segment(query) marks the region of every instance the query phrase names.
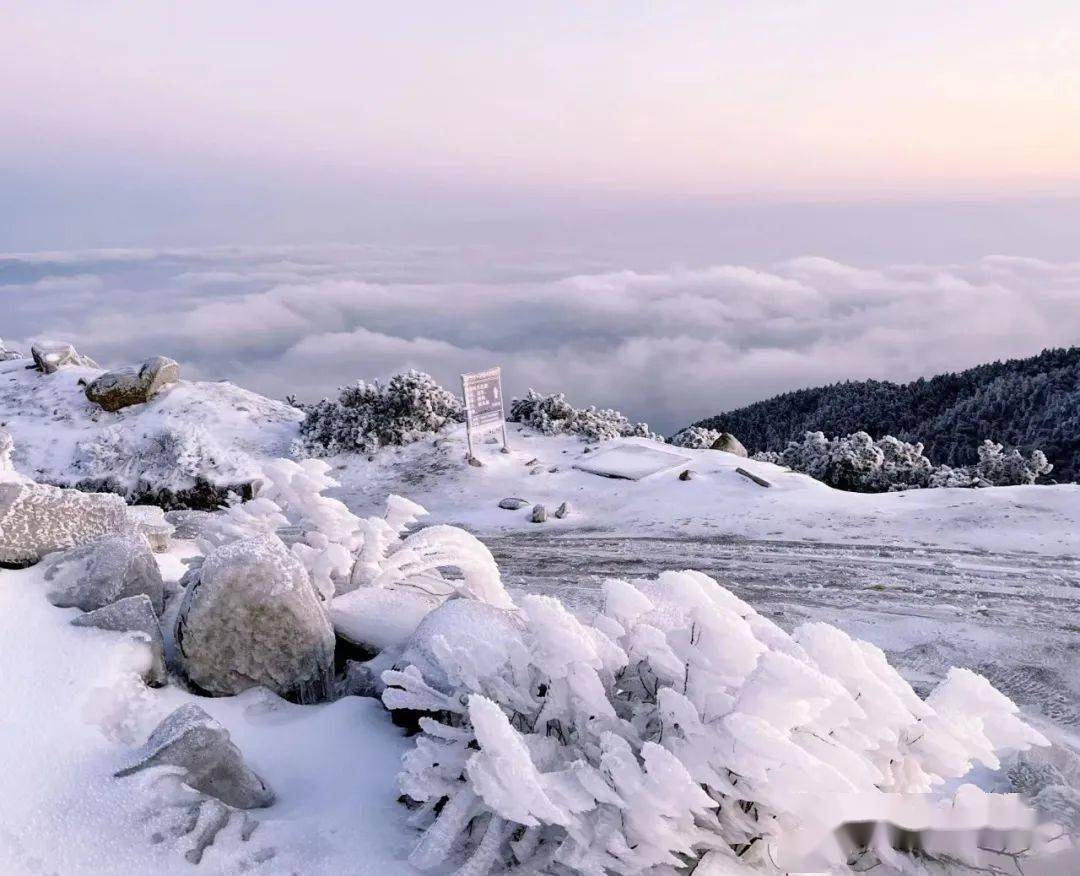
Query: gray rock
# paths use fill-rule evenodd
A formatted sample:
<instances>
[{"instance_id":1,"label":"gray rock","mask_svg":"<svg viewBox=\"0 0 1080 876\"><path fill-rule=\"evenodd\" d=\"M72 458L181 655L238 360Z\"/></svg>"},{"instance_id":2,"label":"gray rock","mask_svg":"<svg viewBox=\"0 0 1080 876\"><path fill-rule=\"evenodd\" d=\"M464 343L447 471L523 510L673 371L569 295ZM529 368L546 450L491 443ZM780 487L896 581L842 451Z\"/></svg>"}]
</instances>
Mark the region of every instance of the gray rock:
<instances>
[{"instance_id":1,"label":"gray rock","mask_svg":"<svg viewBox=\"0 0 1080 876\"><path fill-rule=\"evenodd\" d=\"M543 466L534 466L530 471L530 475L536 475L540 474L544 472Z\"/></svg>"},{"instance_id":2,"label":"gray rock","mask_svg":"<svg viewBox=\"0 0 1080 876\"><path fill-rule=\"evenodd\" d=\"M114 412L133 405L147 403L163 386L179 381L179 366L175 361L164 357L158 356L147 360L138 370L126 367L106 372L90 383L85 390L86 399L108 411Z\"/></svg>"},{"instance_id":3,"label":"gray rock","mask_svg":"<svg viewBox=\"0 0 1080 876\"><path fill-rule=\"evenodd\" d=\"M711 449L724 451L745 458L749 457L746 449L736 437L727 432L723 432L714 442L711 446Z\"/></svg>"},{"instance_id":4,"label":"gray rock","mask_svg":"<svg viewBox=\"0 0 1080 876\"><path fill-rule=\"evenodd\" d=\"M62 368L72 366L95 368L99 367L95 361L78 353L72 344L64 342L41 341L32 345L31 352L33 359L38 370L46 374L50 374Z\"/></svg>"},{"instance_id":5,"label":"gray rock","mask_svg":"<svg viewBox=\"0 0 1080 876\"><path fill-rule=\"evenodd\" d=\"M558 466L553 466L549 468L548 467L548 472L551 473L558 473L560 470Z\"/></svg>"},{"instance_id":6,"label":"gray rock","mask_svg":"<svg viewBox=\"0 0 1080 876\"><path fill-rule=\"evenodd\" d=\"M769 488L772 486L771 482L757 475L752 473L741 467L736 467L735 472L762 487Z\"/></svg>"},{"instance_id":7,"label":"gray rock","mask_svg":"<svg viewBox=\"0 0 1080 876\"><path fill-rule=\"evenodd\" d=\"M159 615L163 608L163 580L149 544L144 536L131 529L49 556L45 561L45 579L49 586L47 597L57 607L76 607L88 612L102 608L127 597L144 594L149 598L154 612Z\"/></svg>"},{"instance_id":8,"label":"gray rock","mask_svg":"<svg viewBox=\"0 0 1080 876\"><path fill-rule=\"evenodd\" d=\"M39 484L5 481L0 483L0 565L29 565L53 552L89 543L106 536L124 532L130 528L123 499L115 495L91 494Z\"/></svg>"},{"instance_id":9,"label":"gray rock","mask_svg":"<svg viewBox=\"0 0 1080 876\"><path fill-rule=\"evenodd\" d=\"M524 464L527 467L531 467L537 465L540 461L534 457Z\"/></svg>"},{"instance_id":10,"label":"gray rock","mask_svg":"<svg viewBox=\"0 0 1080 876\"><path fill-rule=\"evenodd\" d=\"M266 807L274 803L275 795L266 783L247 766L240 751L230 738L228 731L196 704L187 704L174 711L158 725L131 764L114 773L116 777L125 777L149 768L159 766L176 766L186 771L185 784L230 806L242 809Z\"/></svg>"},{"instance_id":11,"label":"gray rock","mask_svg":"<svg viewBox=\"0 0 1080 876\"><path fill-rule=\"evenodd\" d=\"M470 466L477 467L482 467L483 463L479 459L474 456L468 456L467 461Z\"/></svg>"},{"instance_id":12,"label":"gray rock","mask_svg":"<svg viewBox=\"0 0 1080 876\"><path fill-rule=\"evenodd\" d=\"M152 662L144 678L151 687L161 687L168 681L162 632L150 598L145 593L125 598L99 609L78 616L71 621L73 626L94 628L118 632L134 632L144 635L150 644L152 655Z\"/></svg>"},{"instance_id":13,"label":"gray rock","mask_svg":"<svg viewBox=\"0 0 1080 876\"><path fill-rule=\"evenodd\" d=\"M191 579L177 616L175 638L184 671L193 683L213 695L232 695L257 685L264 685L280 695L303 703L325 699L331 687L335 640L333 628L304 567L276 536L267 535L228 543L211 552Z\"/></svg>"},{"instance_id":14,"label":"gray rock","mask_svg":"<svg viewBox=\"0 0 1080 876\"><path fill-rule=\"evenodd\" d=\"M695 478L697 473L692 470L688 469L683 471L679 474L678 479L682 481L689 481Z\"/></svg>"},{"instance_id":15,"label":"gray rock","mask_svg":"<svg viewBox=\"0 0 1080 876\"><path fill-rule=\"evenodd\" d=\"M517 497L508 497L503 499L498 503L498 507L508 510L519 510L527 506L529 502L523 498Z\"/></svg>"},{"instance_id":16,"label":"gray rock","mask_svg":"<svg viewBox=\"0 0 1080 876\"><path fill-rule=\"evenodd\" d=\"M536 523L542 523L547 521L547 514L546 507L542 504L538 504L533 507L531 518L531 522Z\"/></svg>"},{"instance_id":17,"label":"gray rock","mask_svg":"<svg viewBox=\"0 0 1080 876\"><path fill-rule=\"evenodd\" d=\"M569 503L564 501L558 507L554 513L554 516L559 519L564 519L569 515L570 511Z\"/></svg>"}]
</instances>

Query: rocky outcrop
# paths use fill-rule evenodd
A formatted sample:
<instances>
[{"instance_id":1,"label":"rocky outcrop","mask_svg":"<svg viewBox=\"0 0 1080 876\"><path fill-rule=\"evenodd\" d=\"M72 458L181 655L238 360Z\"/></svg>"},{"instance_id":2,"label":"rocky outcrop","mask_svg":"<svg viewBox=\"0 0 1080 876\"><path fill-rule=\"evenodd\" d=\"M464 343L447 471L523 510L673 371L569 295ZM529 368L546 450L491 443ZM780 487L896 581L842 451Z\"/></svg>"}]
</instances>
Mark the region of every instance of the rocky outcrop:
<instances>
[{"instance_id":1,"label":"rocky outcrop","mask_svg":"<svg viewBox=\"0 0 1080 876\"><path fill-rule=\"evenodd\" d=\"M122 533L130 527L123 500L113 495L90 495L77 491L24 482L3 479L0 483L0 565L19 566L35 563L47 554L92 542L103 537Z\"/></svg>"},{"instance_id":2,"label":"rocky outcrop","mask_svg":"<svg viewBox=\"0 0 1080 876\"><path fill-rule=\"evenodd\" d=\"M304 567L276 536L262 536L228 543L209 554L196 574L192 575L176 620L175 637L183 669L193 684L213 695L231 695L261 684L283 696L301 702L319 701L327 695L333 664L335 641L333 628Z\"/></svg>"},{"instance_id":3,"label":"rocky outcrop","mask_svg":"<svg viewBox=\"0 0 1080 876\"><path fill-rule=\"evenodd\" d=\"M133 405L146 403L165 386L179 381L179 366L174 360L159 356L148 359L138 370L128 367L105 372L86 386L85 393L87 399L108 411L114 412Z\"/></svg>"},{"instance_id":4,"label":"rocky outcrop","mask_svg":"<svg viewBox=\"0 0 1080 876\"><path fill-rule=\"evenodd\" d=\"M275 795L268 785L246 765L242 753L232 741L227 730L196 704L187 704L174 711L159 724L131 764L115 773L116 777L125 777L157 765L178 767L185 771L184 781L189 787L213 797L230 806L242 809L266 807L274 803Z\"/></svg>"},{"instance_id":5,"label":"rocky outcrop","mask_svg":"<svg viewBox=\"0 0 1080 876\"><path fill-rule=\"evenodd\" d=\"M714 442L711 446L711 449L724 451L744 458L748 458L748 452L738 439L730 433L724 431Z\"/></svg>"},{"instance_id":6,"label":"rocky outcrop","mask_svg":"<svg viewBox=\"0 0 1080 876\"><path fill-rule=\"evenodd\" d=\"M78 353L72 344L64 342L41 341L32 345L31 352L35 365L40 372L50 374L62 368L74 366L79 367L98 368L97 363L92 359Z\"/></svg>"},{"instance_id":7,"label":"rocky outcrop","mask_svg":"<svg viewBox=\"0 0 1080 876\"><path fill-rule=\"evenodd\" d=\"M130 530L102 538L95 542L50 555L45 561L45 580L49 586L47 595L50 602L59 607L76 607L86 611L94 611L125 598L142 594L149 598L154 612L159 615L163 608L163 583L161 574L146 538L136 531Z\"/></svg>"},{"instance_id":8,"label":"rocky outcrop","mask_svg":"<svg viewBox=\"0 0 1080 876\"><path fill-rule=\"evenodd\" d=\"M165 660L164 643L161 628L151 600L145 593L125 598L99 609L78 616L71 621L73 626L88 627L117 632L134 632L144 637L151 649L151 661L144 675L144 680L152 687L160 687L166 684L168 679Z\"/></svg>"}]
</instances>

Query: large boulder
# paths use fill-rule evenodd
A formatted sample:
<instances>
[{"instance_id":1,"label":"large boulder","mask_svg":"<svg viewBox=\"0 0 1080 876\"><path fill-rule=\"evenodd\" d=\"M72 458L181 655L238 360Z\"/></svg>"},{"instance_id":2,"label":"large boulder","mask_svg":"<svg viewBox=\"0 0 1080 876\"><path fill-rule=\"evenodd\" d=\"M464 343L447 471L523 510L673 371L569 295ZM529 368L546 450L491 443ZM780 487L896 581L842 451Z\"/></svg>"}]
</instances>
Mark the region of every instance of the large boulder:
<instances>
[{"instance_id":1,"label":"large boulder","mask_svg":"<svg viewBox=\"0 0 1080 876\"><path fill-rule=\"evenodd\" d=\"M228 731L196 704L187 704L174 711L162 721L130 764L115 773L116 777L124 777L158 765L178 767L185 771L184 782L190 787L239 809L266 807L274 802L275 794L266 783L246 765L241 752L231 740Z\"/></svg>"},{"instance_id":2,"label":"large boulder","mask_svg":"<svg viewBox=\"0 0 1080 876\"><path fill-rule=\"evenodd\" d=\"M127 367L105 372L86 386L85 393L87 399L108 411L114 412L132 405L146 403L163 387L179 380L179 365L174 361L160 355L147 360L137 371L133 368Z\"/></svg>"},{"instance_id":3,"label":"large boulder","mask_svg":"<svg viewBox=\"0 0 1080 876\"><path fill-rule=\"evenodd\" d=\"M72 344L65 342L41 341L32 345L31 352L35 364L38 370L46 374L50 374L62 368L71 366L95 368L99 367L94 360L78 353Z\"/></svg>"},{"instance_id":4,"label":"large boulder","mask_svg":"<svg viewBox=\"0 0 1080 876\"><path fill-rule=\"evenodd\" d=\"M748 458L748 452L738 439L730 433L724 432L711 444L711 449L727 452L744 458Z\"/></svg>"},{"instance_id":5,"label":"large boulder","mask_svg":"<svg viewBox=\"0 0 1080 876\"><path fill-rule=\"evenodd\" d=\"M335 641L333 629L305 568L276 536L266 535L228 543L210 553L190 581L176 620L175 637L183 668L191 682L213 695L232 695L256 685L264 685L284 697L305 703L325 698L331 686Z\"/></svg>"},{"instance_id":6,"label":"large boulder","mask_svg":"<svg viewBox=\"0 0 1080 876\"><path fill-rule=\"evenodd\" d=\"M78 616L71 621L73 626L88 627L117 632L134 632L144 637L151 650L151 661L144 675L145 682L152 687L160 687L166 684L168 679L166 666L162 631L150 597L144 593L124 598L107 606Z\"/></svg>"},{"instance_id":7,"label":"large boulder","mask_svg":"<svg viewBox=\"0 0 1080 876\"><path fill-rule=\"evenodd\" d=\"M103 537L124 532L130 528L125 504L121 498L113 495L91 494L44 485L0 478L0 565L18 566L32 564L47 554L92 542Z\"/></svg>"},{"instance_id":8,"label":"large boulder","mask_svg":"<svg viewBox=\"0 0 1080 876\"><path fill-rule=\"evenodd\" d=\"M95 542L50 555L44 562L49 601L59 607L76 607L86 611L93 611L130 596L146 594L155 613L160 615L163 608L163 580L148 541L142 534L130 529L124 532L104 537Z\"/></svg>"}]
</instances>

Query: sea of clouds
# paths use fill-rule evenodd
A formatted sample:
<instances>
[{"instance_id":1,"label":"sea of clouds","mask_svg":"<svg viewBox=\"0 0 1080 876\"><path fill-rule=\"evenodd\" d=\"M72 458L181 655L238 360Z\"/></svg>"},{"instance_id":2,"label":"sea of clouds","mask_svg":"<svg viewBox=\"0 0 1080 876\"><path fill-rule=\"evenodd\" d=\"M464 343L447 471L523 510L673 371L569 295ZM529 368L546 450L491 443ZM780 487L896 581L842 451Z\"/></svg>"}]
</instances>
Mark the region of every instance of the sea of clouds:
<instances>
[{"instance_id":1,"label":"sea of clouds","mask_svg":"<svg viewBox=\"0 0 1080 876\"><path fill-rule=\"evenodd\" d=\"M502 365L506 392L565 391L574 403L613 406L668 433L693 420L789 389L868 377L900 381L1080 342L1080 264L995 255L964 264L898 264L858 267L815 256L756 266L727 264L629 270L613 259L590 258L563 251L527 252L479 247L344 246L340 245L44 252L0 255L0 334L8 346L23 347L36 338L68 339L106 366L130 362L158 353L175 357L188 377L227 379L268 395L313 400L357 379L382 377L410 367L428 371L448 387L457 388L460 372Z\"/></svg>"}]
</instances>

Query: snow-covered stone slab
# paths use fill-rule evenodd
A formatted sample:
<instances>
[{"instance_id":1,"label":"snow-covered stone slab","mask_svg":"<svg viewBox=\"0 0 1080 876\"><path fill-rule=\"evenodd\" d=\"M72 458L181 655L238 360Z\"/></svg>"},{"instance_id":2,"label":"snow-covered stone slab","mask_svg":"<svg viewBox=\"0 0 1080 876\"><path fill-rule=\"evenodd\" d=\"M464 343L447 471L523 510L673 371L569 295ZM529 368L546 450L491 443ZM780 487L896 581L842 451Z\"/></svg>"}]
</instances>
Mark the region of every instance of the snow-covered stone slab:
<instances>
[{"instance_id":1,"label":"snow-covered stone slab","mask_svg":"<svg viewBox=\"0 0 1080 876\"><path fill-rule=\"evenodd\" d=\"M174 711L159 724L131 764L114 773L116 777L125 777L151 767L168 765L182 767L187 773L184 783L235 808L244 809L267 807L274 802L275 795L268 785L246 765L241 752L231 740L228 731L196 704L187 704Z\"/></svg>"},{"instance_id":2,"label":"snow-covered stone slab","mask_svg":"<svg viewBox=\"0 0 1080 876\"><path fill-rule=\"evenodd\" d=\"M170 539L175 530L174 525L168 522L165 517L165 512L160 507L152 505L137 505L128 507L127 512L134 528L146 537L154 553L163 553L168 551L170 544Z\"/></svg>"},{"instance_id":3,"label":"snow-covered stone slab","mask_svg":"<svg viewBox=\"0 0 1080 876\"><path fill-rule=\"evenodd\" d=\"M599 451L574 464L575 469L605 477L627 479L637 481L688 463L689 457L667 451L638 444L620 444L620 445Z\"/></svg>"},{"instance_id":4,"label":"snow-covered stone slab","mask_svg":"<svg viewBox=\"0 0 1080 876\"><path fill-rule=\"evenodd\" d=\"M130 596L145 594L149 599L155 613L160 614L163 608L163 582L161 574L148 542L140 533L130 529L66 551L50 555L45 561L45 580L49 583L48 600L58 607L76 607L86 611L93 611Z\"/></svg>"},{"instance_id":5,"label":"snow-covered stone slab","mask_svg":"<svg viewBox=\"0 0 1080 876\"><path fill-rule=\"evenodd\" d=\"M152 658L144 678L150 687L160 687L167 683L167 673L162 632L150 598L143 593L123 599L99 609L78 616L71 621L73 626L88 627L117 632L133 632L145 635L150 645Z\"/></svg>"},{"instance_id":6,"label":"snow-covered stone slab","mask_svg":"<svg viewBox=\"0 0 1080 876\"><path fill-rule=\"evenodd\" d=\"M65 342L41 341L31 346L31 353L38 370L46 374L51 374L62 368L72 366L94 368L99 367L93 359L79 354L72 344Z\"/></svg>"},{"instance_id":7,"label":"snow-covered stone slab","mask_svg":"<svg viewBox=\"0 0 1080 876\"><path fill-rule=\"evenodd\" d=\"M39 484L0 480L0 564L27 564L36 562L47 554L91 542L106 536L120 533L130 528L125 503L117 495L91 494Z\"/></svg>"}]
</instances>

